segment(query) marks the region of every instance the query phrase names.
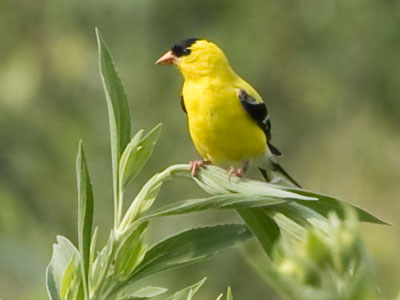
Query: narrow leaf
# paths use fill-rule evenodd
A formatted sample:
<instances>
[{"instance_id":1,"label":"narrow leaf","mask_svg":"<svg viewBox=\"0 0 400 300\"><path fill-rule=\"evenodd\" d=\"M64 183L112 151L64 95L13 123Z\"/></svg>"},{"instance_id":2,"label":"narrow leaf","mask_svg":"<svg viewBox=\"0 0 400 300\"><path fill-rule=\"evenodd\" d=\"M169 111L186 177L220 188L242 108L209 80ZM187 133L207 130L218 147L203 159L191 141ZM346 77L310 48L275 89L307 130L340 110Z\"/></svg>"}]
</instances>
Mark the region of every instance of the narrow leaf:
<instances>
[{"instance_id":1,"label":"narrow leaf","mask_svg":"<svg viewBox=\"0 0 400 300\"><path fill-rule=\"evenodd\" d=\"M119 242L119 248L117 249L115 257L116 257L114 266L115 272L120 280L121 281L125 280L134 270L142 261L145 255L148 246L144 243L143 238L144 233L148 225L148 222L144 222L141 224L127 236L122 238Z\"/></svg>"},{"instance_id":2,"label":"narrow leaf","mask_svg":"<svg viewBox=\"0 0 400 300\"><path fill-rule=\"evenodd\" d=\"M286 200L306 200L310 201L317 200L316 198L299 194L288 190L284 190L281 186L245 178L238 178L234 176L229 176L228 172L227 172L221 168L214 166L208 166L199 172L197 178L193 178L203 189L212 194L235 193L265 195L280 198Z\"/></svg>"},{"instance_id":3,"label":"narrow leaf","mask_svg":"<svg viewBox=\"0 0 400 300\"><path fill-rule=\"evenodd\" d=\"M231 247L252 237L251 233L247 230L246 225L232 224L221 225L192 229L173 236L157 244L148 251L144 259L131 277L131 280L145 277L151 274L172 268L194 263L216 254L227 248Z\"/></svg>"},{"instance_id":4,"label":"narrow leaf","mask_svg":"<svg viewBox=\"0 0 400 300\"><path fill-rule=\"evenodd\" d=\"M147 211L153 204L160 190L163 182L169 177L163 173L157 173L143 186L135 198L132 202L125 215L120 225L121 231L125 231L132 223L135 220L141 215L147 212Z\"/></svg>"},{"instance_id":5,"label":"narrow leaf","mask_svg":"<svg viewBox=\"0 0 400 300\"><path fill-rule=\"evenodd\" d=\"M119 300L141 300L150 299L161 295L165 293L167 290L166 288L150 286L145 286L147 287L140 288L140 289L133 292L130 292L126 290L123 291L124 296L121 296L116 299Z\"/></svg>"},{"instance_id":6,"label":"narrow leaf","mask_svg":"<svg viewBox=\"0 0 400 300\"><path fill-rule=\"evenodd\" d=\"M178 165L174 167L177 169L174 175L178 177L190 178L196 182L202 189L211 194L241 193L250 194L254 194L274 196L288 200L292 200L296 201L300 204L308 207L326 217L330 211L334 211L343 219L344 213L343 206L349 206L354 208L360 221L375 223L379 224L390 225L390 223L377 217L363 209L343 201L327 196L300 189L294 189L290 187L267 183L249 179L229 178L226 171L216 166L208 166L199 172L197 178L191 176L189 172L183 172L184 167ZM305 200L315 200L313 201L303 201Z\"/></svg>"},{"instance_id":7,"label":"narrow leaf","mask_svg":"<svg viewBox=\"0 0 400 300\"><path fill-rule=\"evenodd\" d=\"M216 299L217 300L221 300L223 296L223 293L221 293L221 295L220 293Z\"/></svg>"},{"instance_id":8,"label":"narrow leaf","mask_svg":"<svg viewBox=\"0 0 400 300\"><path fill-rule=\"evenodd\" d=\"M57 285L58 285L55 281L52 264L52 262L50 262L46 269L46 290L50 300L60 300L58 289Z\"/></svg>"},{"instance_id":9,"label":"narrow leaf","mask_svg":"<svg viewBox=\"0 0 400 300\"><path fill-rule=\"evenodd\" d=\"M119 78L111 56L105 45L100 33L96 27L96 33L98 46L100 74L102 81L107 102L110 130L110 134L112 158L113 179L114 187L114 197L116 202L118 198L117 189L119 174L119 160L126 146L130 140L131 123L128 102L121 82Z\"/></svg>"},{"instance_id":10,"label":"narrow leaf","mask_svg":"<svg viewBox=\"0 0 400 300\"><path fill-rule=\"evenodd\" d=\"M202 280L182 290L177 292L173 295L168 298L167 300L192 300L193 296L197 293L201 286L203 285L207 278L203 278Z\"/></svg>"},{"instance_id":11,"label":"narrow leaf","mask_svg":"<svg viewBox=\"0 0 400 300\"><path fill-rule=\"evenodd\" d=\"M390 223L375 216L367 211L349 203L324 195L314 193L309 191L303 190L289 190L292 192L309 197L313 197L318 199L318 201L308 202L301 202L301 204L310 208L317 212L326 217L328 216L329 212L335 212L342 220L344 217L345 207L348 206L352 207L356 213L360 221L373 223L386 225L390 225Z\"/></svg>"},{"instance_id":12,"label":"narrow leaf","mask_svg":"<svg viewBox=\"0 0 400 300\"><path fill-rule=\"evenodd\" d=\"M74 278L75 268L75 261L76 257L74 256L73 256L70 261L63 275L60 286L60 295L62 300L67 299L67 294L70 293L72 283Z\"/></svg>"},{"instance_id":13,"label":"narrow leaf","mask_svg":"<svg viewBox=\"0 0 400 300\"><path fill-rule=\"evenodd\" d=\"M276 214L280 214L285 216L292 221L298 223L301 227L305 227L314 226L319 228L322 230L327 230L328 226L327 219L325 216L310 208L304 205L300 204L296 202L292 202L285 205L277 206L273 207L269 207L263 208L267 213L275 219L274 213Z\"/></svg>"},{"instance_id":14,"label":"narrow leaf","mask_svg":"<svg viewBox=\"0 0 400 300\"><path fill-rule=\"evenodd\" d=\"M127 178L129 175L130 170L131 166L135 161L135 160L137 153L137 148L138 148L143 136L144 130L141 129L135 134L126 147L123 153L122 154L119 164L120 184L120 188L125 186L124 182L128 182Z\"/></svg>"},{"instance_id":15,"label":"narrow leaf","mask_svg":"<svg viewBox=\"0 0 400 300\"><path fill-rule=\"evenodd\" d=\"M227 291L227 295L226 300L233 300L233 297L231 287L228 287Z\"/></svg>"},{"instance_id":16,"label":"narrow leaf","mask_svg":"<svg viewBox=\"0 0 400 300\"><path fill-rule=\"evenodd\" d=\"M280 235L280 230L278 226L273 219L272 219L260 208L252 208L248 209L238 209L237 211L246 223L250 230L260 243L265 252L269 255L271 254L272 248L275 243L278 239Z\"/></svg>"},{"instance_id":17,"label":"narrow leaf","mask_svg":"<svg viewBox=\"0 0 400 300\"><path fill-rule=\"evenodd\" d=\"M70 295L70 299L75 300L85 299L84 291L83 287L83 283L81 275L80 266L76 265L76 269L74 274L73 279L71 286Z\"/></svg>"},{"instance_id":18,"label":"narrow leaf","mask_svg":"<svg viewBox=\"0 0 400 300\"><path fill-rule=\"evenodd\" d=\"M95 227L94 232L93 230L92 238L90 246L89 266L89 277L91 273L92 275L93 270L93 266L95 261L96 255L96 251L98 232L98 227ZM90 290L90 285L89 288ZM89 282L90 284L90 281Z\"/></svg>"},{"instance_id":19,"label":"narrow leaf","mask_svg":"<svg viewBox=\"0 0 400 300\"><path fill-rule=\"evenodd\" d=\"M85 294L85 295L89 296L88 276L90 261L90 247L92 230L93 216L93 192L84 151L82 143L80 141L76 165L78 196L78 235L81 269Z\"/></svg>"},{"instance_id":20,"label":"narrow leaf","mask_svg":"<svg viewBox=\"0 0 400 300\"><path fill-rule=\"evenodd\" d=\"M236 209L243 208L262 207L286 202L287 201L279 198L252 194L247 195L235 193L236 194L227 194L212 196L207 198L193 199L183 201L175 202L144 216L144 218L149 219L155 217L175 215L214 209Z\"/></svg>"},{"instance_id":21,"label":"narrow leaf","mask_svg":"<svg viewBox=\"0 0 400 300\"><path fill-rule=\"evenodd\" d=\"M62 236L57 236L57 242L53 246L53 252L51 260L47 268L46 273L46 286L48 295L51 300L60 299L60 286L64 273L68 266L73 256L79 257L79 252L70 241L66 238Z\"/></svg>"},{"instance_id":22,"label":"narrow leaf","mask_svg":"<svg viewBox=\"0 0 400 300\"><path fill-rule=\"evenodd\" d=\"M101 283L107 274L109 266L111 260L111 256L114 250L114 234L111 230L110 235L107 243L104 247L100 252L97 257L93 265L93 272L91 275L92 290L95 291L98 289Z\"/></svg>"},{"instance_id":23,"label":"narrow leaf","mask_svg":"<svg viewBox=\"0 0 400 300\"><path fill-rule=\"evenodd\" d=\"M136 135L128 145L125 150L123 154L121 160L120 169L121 179L121 186L124 187L131 181L139 174L145 164L148 160L152 153L155 145L159 137L161 128L161 124L159 124L154 128L144 137L137 140Z\"/></svg>"},{"instance_id":24,"label":"narrow leaf","mask_svg":"<svg viewBox=\"0 0 400 300\"><path fill-rule=\"evenodd\" d=\"M303 226L296 222L292 219L281 213L275 213L273 217L274 220L278 225L281 230L286 232L288 233L295 238L299 240L304 239L306 236L306 230Z\"/></svg>"}]
</instances>

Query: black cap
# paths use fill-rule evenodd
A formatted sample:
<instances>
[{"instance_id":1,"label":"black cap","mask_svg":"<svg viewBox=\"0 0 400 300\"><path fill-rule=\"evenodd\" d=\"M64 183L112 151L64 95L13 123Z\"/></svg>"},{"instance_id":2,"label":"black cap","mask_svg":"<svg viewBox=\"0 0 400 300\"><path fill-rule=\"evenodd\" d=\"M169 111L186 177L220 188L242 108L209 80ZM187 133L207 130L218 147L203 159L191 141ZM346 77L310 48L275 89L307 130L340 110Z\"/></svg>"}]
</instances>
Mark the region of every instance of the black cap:
<instances>
[{"instance_id":1,"label":"black cap","mask_svg":"<svg viewBox=\"0 0 400 300\"><path fill-rule=\"evenodd\" d=\"M186 55L189 55L191 51L188 48L198 40L199 39L194 38L190 38L182 41L174 45L171 49L172 53L176 56L178 57Z\"/></svg>"}]
</instances>

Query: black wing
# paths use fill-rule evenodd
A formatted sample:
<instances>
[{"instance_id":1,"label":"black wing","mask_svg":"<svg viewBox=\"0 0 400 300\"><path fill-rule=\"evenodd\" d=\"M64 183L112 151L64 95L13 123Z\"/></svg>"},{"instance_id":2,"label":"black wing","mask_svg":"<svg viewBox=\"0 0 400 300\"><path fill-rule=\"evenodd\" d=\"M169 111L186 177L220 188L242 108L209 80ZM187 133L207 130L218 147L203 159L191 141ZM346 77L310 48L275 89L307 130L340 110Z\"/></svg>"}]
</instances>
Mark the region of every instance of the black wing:
<instances>
[{"instance_id":1,"label":"black wing","mask_svg":"<svg viewBox=\"0 0 400 300\"><path fill-rule=\"evenodd\" d=\"M239 99L241 103L244 108L263 131L267 138L267 143L272 153L279 156L282 153L270 143L271 139L271 124L270 119L266 105L262 103L257 102L255 98L249 95L245 90L241 89L239 92Z\"/></svg>"},{"instance_id":2,"label":"black wing","mask_svg":"<svg viewBox=\"0 0 400 300\"><path fill-rule=\"evenodd\" d=\"M181 95L180 103L181 105L182 110L186 113L187 113L187 112L184 101L183 95Z\"/></svg>"}]
</instances>

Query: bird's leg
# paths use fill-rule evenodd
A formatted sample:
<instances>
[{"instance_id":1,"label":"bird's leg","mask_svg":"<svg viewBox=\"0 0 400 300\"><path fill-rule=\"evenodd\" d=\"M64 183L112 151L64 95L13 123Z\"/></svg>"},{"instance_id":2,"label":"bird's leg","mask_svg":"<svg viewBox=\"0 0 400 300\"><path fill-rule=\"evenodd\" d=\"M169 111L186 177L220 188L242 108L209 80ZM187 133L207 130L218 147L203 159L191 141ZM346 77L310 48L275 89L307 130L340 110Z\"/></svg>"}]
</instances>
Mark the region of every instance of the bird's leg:
<instances>
[{"instance_id":1,"label":"bird's leg","mask_svg":"<svg viewBox=\"0 0 400 300\"><path fill-rule=\"evenodd\" d=\"M191 172L192 176L196 176L199 169L211 164L211 161L207 160L194 160L189 162L189 168Z\"/></svg>"},{"instance_id":2,"label":"bird's leg","mask_svg":"<svg viewBox=\"0 0 400 300\"><path fill-rule=\"evenodd\" d=\"M244 161L243 164L243 166L244 167L235 169L233 166L229 169L228 174L230 179L232 175L234 175L240 178L242 178L247 170L249 165L249 163L248 161Z\"/></svg>"},{"instance_id":3,"label":"bird's leg","mask_svg":"<svg viewBox=\"0 0 400 300\"><path fill-rule=\"evenodd\" d=\"M244 170L241 168L236 169L232 166L229 170L228 172L229 176L230 179L232 175L235 175L237 177L242 178L244 173Z\"/></svg>"}]
</instances>

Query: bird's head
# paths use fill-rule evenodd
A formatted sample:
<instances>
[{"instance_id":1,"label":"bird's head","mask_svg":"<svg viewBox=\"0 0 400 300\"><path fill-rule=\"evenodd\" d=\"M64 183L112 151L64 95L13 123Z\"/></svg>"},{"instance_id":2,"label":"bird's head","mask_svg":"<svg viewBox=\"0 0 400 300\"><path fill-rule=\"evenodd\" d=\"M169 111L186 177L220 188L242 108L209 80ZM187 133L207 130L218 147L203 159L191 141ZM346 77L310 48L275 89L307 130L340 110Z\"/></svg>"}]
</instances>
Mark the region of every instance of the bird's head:
<instances>
[{"instance_id":1,"label":"bird's head","mask_svg":"<svg viewBox=\"0 0 400 300\"><path fill-rule=\"evenodd\" d=\"M185 40L176 44L160 58L155 63L159 65L172 65L177 66L185 78L193 77L208 76L222 72L233 72L224 53L218 46L213 43L203 39L193 39L195 38Z\"/></svg>"}]
</instances>

